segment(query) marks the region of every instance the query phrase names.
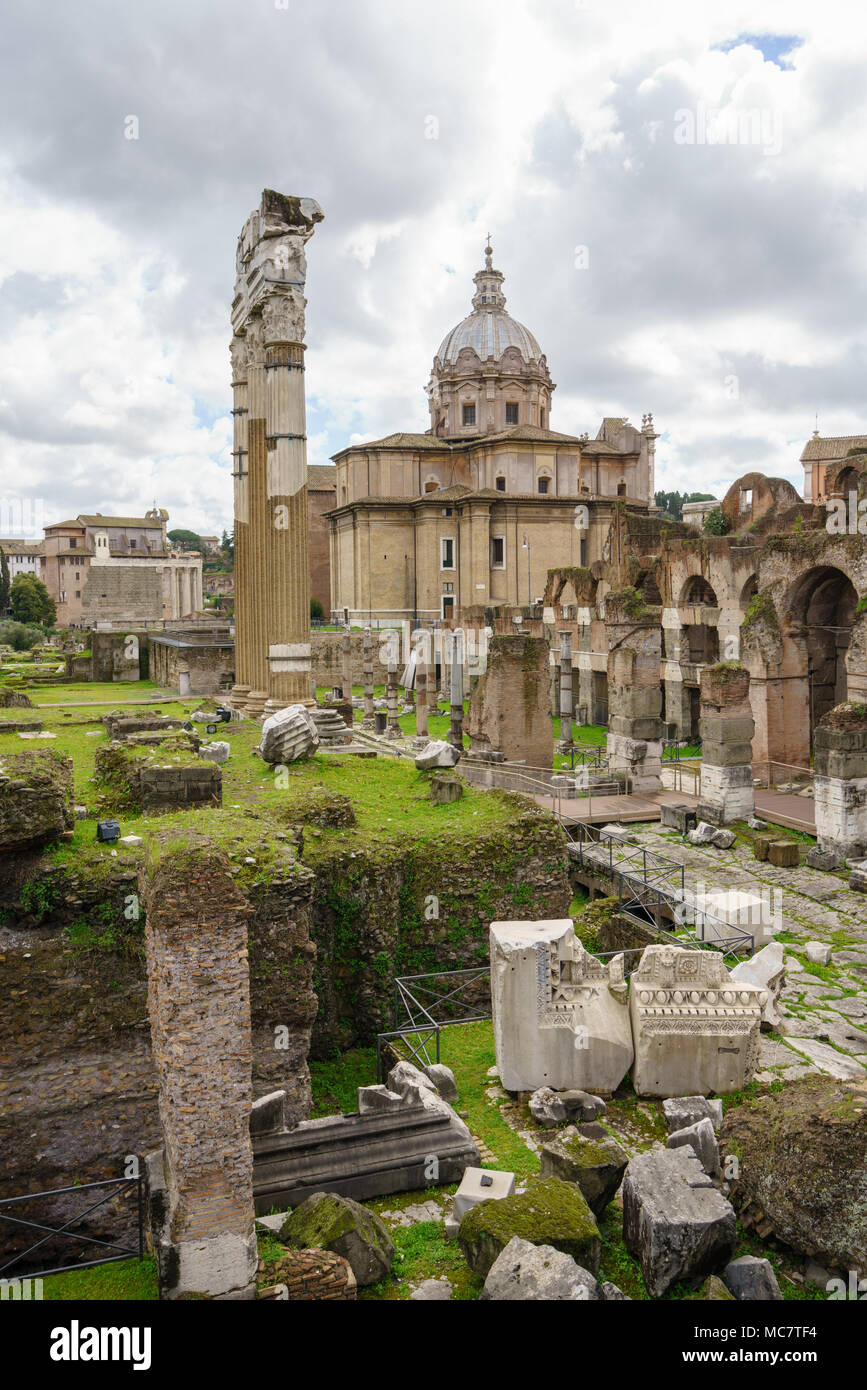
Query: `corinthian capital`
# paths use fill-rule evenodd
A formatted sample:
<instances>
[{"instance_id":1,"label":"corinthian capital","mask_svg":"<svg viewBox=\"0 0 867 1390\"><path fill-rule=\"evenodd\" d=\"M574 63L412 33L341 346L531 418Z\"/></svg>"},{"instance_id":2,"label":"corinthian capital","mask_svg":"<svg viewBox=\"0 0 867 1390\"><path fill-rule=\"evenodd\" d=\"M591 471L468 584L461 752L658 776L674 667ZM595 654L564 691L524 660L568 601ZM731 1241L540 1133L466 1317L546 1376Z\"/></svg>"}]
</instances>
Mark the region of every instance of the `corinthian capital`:
<instances>
[{"instance_id":1,"label":"corinthian capital","mask_svg":"<svg viewBox=\"0 0 867 1390\"><path fill-rule=\"evenodd\" d=\"M264 303L262 313L265 344L281 342L302 342L304 334L306 301L301 293L293 289L288 289L267 297Z\"/></svg>"},{"instance_id":2,"label":"corinthian capital","mask_svg":"<svg viewBox=\"0 0 867 1390\"><path fill-rule=\"evenodd\" d=\"M246 364L248 370L262 367L264 363L264 330L261 317L255 316L248 319L245 340L246 346Z\"/></svg>"},{"instance_id":3,"label":"corinthian capital","mask_svg":"<svg viewBox=\"0 0 867 1390\"><path fill-rule=\"evenodd\" d=\"M247 353L245 337L234 335L231 341L229 350L230 354L232 381L246 381Z\"/></svg>"}]
</instances>

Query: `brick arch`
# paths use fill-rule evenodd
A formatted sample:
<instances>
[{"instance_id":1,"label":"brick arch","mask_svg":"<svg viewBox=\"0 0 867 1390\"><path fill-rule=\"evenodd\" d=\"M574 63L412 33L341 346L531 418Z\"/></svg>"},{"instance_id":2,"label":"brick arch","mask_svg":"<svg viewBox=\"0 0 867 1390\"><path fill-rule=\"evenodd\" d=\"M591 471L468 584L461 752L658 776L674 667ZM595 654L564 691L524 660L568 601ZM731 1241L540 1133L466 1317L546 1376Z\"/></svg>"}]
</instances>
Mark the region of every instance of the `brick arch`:
<instances>
[{"instance_id":1,"label":"brick arch","mask_svg":"<svg viewBox=\"0 0 867 1390\"><path fill-rule=\"evenodd\" d=\"M851 490L861 495L867 488L867 452L847 457L827 470L825 482L825 497L839 497L846 498Z\"/></svg>"}]
</instances>

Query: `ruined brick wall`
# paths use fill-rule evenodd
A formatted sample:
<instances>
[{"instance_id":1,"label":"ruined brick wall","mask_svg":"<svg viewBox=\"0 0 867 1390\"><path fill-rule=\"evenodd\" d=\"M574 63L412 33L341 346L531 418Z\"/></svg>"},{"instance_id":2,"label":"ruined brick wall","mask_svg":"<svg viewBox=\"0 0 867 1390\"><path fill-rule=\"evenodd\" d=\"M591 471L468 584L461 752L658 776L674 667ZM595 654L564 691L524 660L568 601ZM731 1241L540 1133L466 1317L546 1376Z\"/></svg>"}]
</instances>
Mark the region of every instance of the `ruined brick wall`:
<instances>
[{"instance_id":1,"label":"ruined brick wall","mask_svg":"<svg viewBox=\"0 0 867 1390\"><path fill-rule=\"evenodd\" d=\"M186 671L189 675L189 695L214 695L231 690L234 674L234 647L219 645L188 646L181 648L155 641L151 649L151 679L157 684L172 690L180 690L180 671Z\"/></svg>"},{"instance_id":2,"label":"ruined brick wall","mask_svg":"<svg viewBox=\"0 0 867 1390\"><path fill-rule=\"evenodd\" d=\"M311 636L312 673L318 685L330 687L341 684L342 672L342 634L312 631ZM352 685L363 685L363 631L353 631L350 636L351 646ZM374 629L373 634L374 685L385 685L387 668L379 659L380 642L378 633Z\"/></svg>"},{"instance_id":3,"label":"ruined brick wall","mask_svg":"<svg viewBox=\"0 0 867 1390\"><path fill-rule=\"evenodd\" d=\"M487 670L480 677L471 695L465 728L470 737L473 751L502 751L507 761L524 761L529 767L550 768L553 763L553 734L551 722L550 681L550 648L546 639L527 635L495 636L489 642Z\"/></svg>"},{"instance_id":4,"label":"ruined brick wall","mask_svg":"<svg viewBox=\"0 0 867 1390\"><path fill-rule=\"evenodd\" d=\"M192 1290L219 1295L248 1285L255 1262L251 1149L249 1118L253 1097L247 922L250 907L231 877L229 861L204 837L171 831L158 836L140 876L140 889L147 913L146 940L148 1003L153 1054L159 1085L159 1109L164 1138L166 1197L164 1248L157 1251L164 1295Z\"/></svg>"},{"instance_id":5,"label":"ruined brick wall","mask_svg":"<svg viewBox=\"0 0 867 1390\"><path fill-rule=\"evenodd\" d=\"M150 564L137 564L133 562L128 565L107 565L91 566L82 585L82 622L86 627L100 621L110 621L118 623L156 621L173 615L164 611L162 570Z\"/></svg>"}]
</instances>

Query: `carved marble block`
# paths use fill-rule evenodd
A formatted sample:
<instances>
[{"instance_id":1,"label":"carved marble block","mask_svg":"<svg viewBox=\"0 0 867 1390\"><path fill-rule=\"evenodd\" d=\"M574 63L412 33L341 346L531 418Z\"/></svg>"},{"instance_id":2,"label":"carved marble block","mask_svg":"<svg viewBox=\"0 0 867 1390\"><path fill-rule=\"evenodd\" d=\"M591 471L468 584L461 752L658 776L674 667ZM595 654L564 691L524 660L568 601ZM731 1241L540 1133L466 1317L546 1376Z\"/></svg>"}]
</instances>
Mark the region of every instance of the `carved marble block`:
<instances>
[{"instance_id":1,"label":"carved marble block","mask_svg":"<svg viewBox=\"0 0 867 1390\"><path fill-rule=\"evenodd\" d=\"M575 933L570 919L529 922L494 922L490 929L491 991L497 1063L503 1087L511 1091L533 1091L541 1087L610 1092L618 1087L634 1058L621 955L606 966L587 953Z\"/></svg>"},{"instance_id":2,"label":"carved marble block","mask_svg":"<svg viewBox=\"0 0 867 1390\"><path fill-rule=\"evenodd\" d=\"M754 984L733 980L720 954L714 951L693 951L665 945L650 945L644 950L639 967L630 980L630 1015L635 1048L633 1086L638 1095L670 1097L694 1094L725 1093L739 1090L749 1081L758 1064L759 1031L768 992Z\"/></svg>"}]
</instances>

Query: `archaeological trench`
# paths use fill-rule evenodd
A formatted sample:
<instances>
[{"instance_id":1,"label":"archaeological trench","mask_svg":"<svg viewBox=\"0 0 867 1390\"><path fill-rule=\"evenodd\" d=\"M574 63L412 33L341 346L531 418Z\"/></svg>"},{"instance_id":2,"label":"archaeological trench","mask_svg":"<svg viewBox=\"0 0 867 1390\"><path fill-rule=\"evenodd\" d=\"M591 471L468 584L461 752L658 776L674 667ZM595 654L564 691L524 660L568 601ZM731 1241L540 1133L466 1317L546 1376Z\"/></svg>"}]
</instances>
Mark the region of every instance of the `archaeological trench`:
<instances>
[{"instance_id":1,"label":"archaeological trench","mask_svg":"<svg viewBox=\"0 0 867 1390\"><path fill-rule=\"evenodd\" d=\"M827 534L819 511L782 496L755 522L715 538L620 509L611 522L606 559L585 570L552 571L544 608L488 615L488 670L467 680L454 748L456 647L431 685L430 710L448 725L440 741L416 733L420 711L378 733L370 713L395 703L392 672L365 661L361 694L280 705L265 721L212 699L92 709L15 674L4 674L0 768L2 959L2 1198L122 1177L133 1158L147 1178L147 1233L164 1297L450 1297L737 1298L821 1297L867 1267L867 702L867 568L861 538ZM395 978L477 968L469 1000L496 1062L477 1071L418 1071L395 1032ZM560 714L566 649L570 708L607 695L607 778L634 795L674 789L656 817L625 823L606 840L579 833L583 802L604 800L603 773L577 778L561 750L581 729L563 718L557 744L551 715ZM775 905L773 919L735 910L722 943L693 925L632 910L616 861L641 852L682 868L686 901ZM389 1267L393 1241L414 1217L446 1236L453 1259L445 1275L407 1280ZM340 1067L367 1056L356 1103L312 1111L311 1066ZM775 823L761 799L768 761L810 769L775 793L815 816L812 835ZM96 1237L135 1242L136 1208L129 1196L111 1201L81 1228ZM692 797L663 752L663 735L686 743L701 735L701 789ZM304 1204L350 1203L362 1257ZM564 1261L547 1292L531 1252L550 1245ZM43 1245L30 1270L67 1260L60 1240ZM39 1209L64 1219L79 1207L64 1193ZM283 1254L257 1248L268 1212ZM547 797L521 770L549 767ZM29 1242L4 1230L5 1260ZM101 842L96 825L115 819L120 838ZM683 1197L666 1209L672 1181Z\"/></svg>"},{"instance_id":2,"label":"archaeological trench","mask_svg":"<svg viewBox=\"0 0 867 1390\"><path fill-rule=\"evenodd\" d=\"M116 656L126 638L94 633L101 668L77 658L52 677L4 652L0 683L0 1137L0 1211L56 1228L81 1215L83 1184L133 1179L77 1225L86 1237L135 1246L139 1179L150 1297L193 1299L779 1300L842 1297L867 1273L867 562L863 534L828 525L835 498L867 499L867 452L854 450L827 479L829 506L804 504L788 483L749 473L728 491L713 535L617 499L595 510L586 566L551 569L541 604L471 608L405 653L349 627L337 640L310 636L304 429L304 247L323 215L315 201L266 192L239 237L231 355L235 435L235 668L215 699L132 679ZM0 1277L20 1278L76 1263L63 1236L49 1233L35 1252L25 1227L0 1219Z\"/></svg>"}]
</instances>

